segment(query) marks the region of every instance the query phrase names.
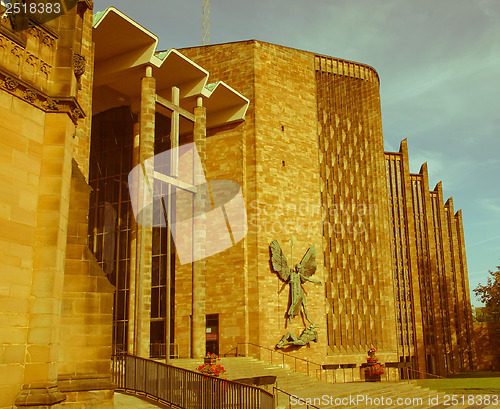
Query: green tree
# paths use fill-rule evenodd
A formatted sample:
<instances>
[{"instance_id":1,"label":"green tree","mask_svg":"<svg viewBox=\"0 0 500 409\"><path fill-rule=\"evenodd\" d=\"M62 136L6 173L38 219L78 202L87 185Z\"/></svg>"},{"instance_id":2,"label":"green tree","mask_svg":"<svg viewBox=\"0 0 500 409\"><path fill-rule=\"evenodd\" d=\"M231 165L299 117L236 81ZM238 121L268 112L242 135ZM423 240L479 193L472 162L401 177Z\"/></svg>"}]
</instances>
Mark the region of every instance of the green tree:
<instances>
[{"instance_id":1,"label":"green tree","mask_svg":"<svg viewBox=\"0 0 500 409\"><path fill-rule=\"evenodd\" d=\"M487 284L485 285L478 284L478 286L474 290L475 294L485 305L483 311L484 315L490 317L492 321L500 321L500 266L497 266L497 271L495 272L489 271L490 276L487 279Z\"/></svg>"}]
</instances>

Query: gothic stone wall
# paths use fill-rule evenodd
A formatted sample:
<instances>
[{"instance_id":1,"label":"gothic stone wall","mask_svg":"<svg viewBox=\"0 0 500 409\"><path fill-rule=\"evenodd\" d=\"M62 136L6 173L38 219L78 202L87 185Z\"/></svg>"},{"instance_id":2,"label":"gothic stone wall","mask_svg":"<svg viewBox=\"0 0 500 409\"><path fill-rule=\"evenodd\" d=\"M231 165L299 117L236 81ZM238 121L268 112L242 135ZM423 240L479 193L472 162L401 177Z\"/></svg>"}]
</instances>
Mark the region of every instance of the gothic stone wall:
<instances>
[{"instance_id":1,"label":"gothic stone wall","mask_svg":"<svg viewBox=\"0 0 500 409\"><path fill-rule=\"evenodd\" d=\"M25 361L27 353L35 359L44 352L43 348L27 347L27 340L39 337L33 330L29 333L28 325L30 317L30 300L33 270L35 262L34 251L37 211L39 196L42 155L42 147L44 136L45 113L0 89L0 173L2 182L0 184L0 305L0 407L11 407L25 379ZM38 313L38 308L32 312Z\"/></svg>"},{"instance_id":2,"label":"gothic stone wall","mask_svg":"<svg viewBox=\"0 0 500 409\"><path fill-rule=\"evenodd\" d=\"M42 404L66 398L67 404L82 406L85 400L113 400L109 384L110 326L112 288L104 284L88 290L88 282L103 273L99 268L83 269L89 260L84 251L87 226L88 187L81 171L88 173L88 148L90 133L83 128L90 126L81 107L90 109L92 73L91 11L85 10L92 2L81 2L70 12L43 25L31 24L23 31L13 30L8 21L0 27L0 186L0 250L1 254L0 289L0 407L10 407L14 404L22 405L29 402ZM77 351L65 343L72 334L102 332L102 338L96 338ZM76 54L87 57L87 68L80 88L78 84L82 66L74 66L74 59L82 61ZM109 380L105 386L86 381L98 372ZM100 395L86 393L93 389L108 390ZM91 293L100 293L98 302L98 312ZM69 379L86 378L77 387ZM81 182L72 185L72 174ZM77 269L84 277L73 275ZM92 313L103 314L96 320ZM70 267L67 258L74 262ZM67 266L72 274L67 276ZM61 338L61 327L65 333Z\"/></svg>"}]
</instances>

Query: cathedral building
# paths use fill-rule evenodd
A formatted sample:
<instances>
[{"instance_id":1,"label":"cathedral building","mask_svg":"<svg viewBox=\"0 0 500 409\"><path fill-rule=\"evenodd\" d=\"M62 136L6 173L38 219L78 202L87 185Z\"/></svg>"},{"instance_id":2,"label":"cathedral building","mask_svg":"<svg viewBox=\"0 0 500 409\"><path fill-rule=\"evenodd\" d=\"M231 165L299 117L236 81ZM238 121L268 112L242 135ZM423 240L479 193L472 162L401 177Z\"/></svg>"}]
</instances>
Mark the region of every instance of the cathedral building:
<instances>
[{"instance_id":1,"label":"cathedral building","mask_svg":"<svg viewBox=\"0 0 500 409\"><path fill-rule=\"evenodd\" d=\"M207 352L261 357L288 333L298 336L313 328L318 338L302 347L285 347L285 353L323 365L350 367L357 380L368 349L375 347L381 362L411 368L415 377L471 370L475 364L467 270L461 212L455 212L452 199L444 202L440 183L430 192L425 163L418 174L410 174L406 141L399 152L384 152L378 75L372 66L253 40L159 52L158 37L113 7L93 15L91 0L75 0L50 19L27 14L3 15L0 26L0 192L0 277L0 407L45 406L93 401L111 407L113 392L110 375L111 353L123 351L143 357L173 360L177 357L202 358ZM316 266L294 280L275 271L270 244L276 240L289 267Z\"/></svg>"},{"instance_id":2,"label":"cathedral building","mask_svg":"<svg viewBox=\"0 0 500 409\"><path fill-rule=\"evenodd\" d=\"M268 246L276 238L290 255L290 234L294 237L294 253L300 258L311 244L318 249L318 268L316 276L324 283L320 286L304 283L310 317L319 327L318 343L293 353L319 363L362 365L369 347L376 347L383 361L404 363L418 373L446 374L475 368L470 303L461 211L454 213L452 198L444 203L440 183L433 191L429 191L426 163L418 175L410 174L406 140L398 153L384 153L382 132L378 73L367 65L256 41L248 41L180 50L183 54L206 67L216 79L229 82L250 99L249 109L240 133L213 130L207 134L207 145L216 144L215 153L223 146L239 150L238 154L217 156L233 165L207 162L207 168L215 167L214 178L228 178L236 174L247 188L245 196L249 221L248 243L235 258L235 266L242 262L240 269L252 274L234 287L217 288L224 272L222 254L207 259L207 293L214 297L234 291L233 299L256 310L240 317L249 329L244 341L237 337L222 351L229 350L238 341L273 347L280 335L291 329L299 335L308 322L303 320L287 324L284 318L288 304L288 293L266 263L269 257ZM235 313L224 313L223 304L217 301L212 309L207 296L207 313L219 313L219 331L227 331L225 321ZM228 336L221 336L221 347L229 340ZM237 245L227 253L237 251Z\"/></svg>"}]
</instances>

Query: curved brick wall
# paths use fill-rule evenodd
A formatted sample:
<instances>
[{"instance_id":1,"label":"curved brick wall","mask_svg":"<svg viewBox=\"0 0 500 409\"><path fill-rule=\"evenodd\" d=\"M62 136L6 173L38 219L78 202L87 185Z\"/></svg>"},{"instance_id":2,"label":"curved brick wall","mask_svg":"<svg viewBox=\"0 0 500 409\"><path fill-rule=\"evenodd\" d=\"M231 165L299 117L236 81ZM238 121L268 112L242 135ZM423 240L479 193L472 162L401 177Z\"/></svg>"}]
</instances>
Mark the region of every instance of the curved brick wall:
<instances>
[{"instance_id":1,"label":"curved brick wall","mask_svg":"<svg viewBox=\"0 0 500 409\"><path fill-rule=\"evenodd\" d=\"M384 351L395 350L394 305L392 296L390 248L390 239L388 227L387 198L378 76L373 69L364 65L322 56L315 56L317 92L322 202L325 206L325 228L323 238L326 271L329 279L327 283L329 345L335 352L366 350L372 345Z\"/></svg>"}]
</instances>

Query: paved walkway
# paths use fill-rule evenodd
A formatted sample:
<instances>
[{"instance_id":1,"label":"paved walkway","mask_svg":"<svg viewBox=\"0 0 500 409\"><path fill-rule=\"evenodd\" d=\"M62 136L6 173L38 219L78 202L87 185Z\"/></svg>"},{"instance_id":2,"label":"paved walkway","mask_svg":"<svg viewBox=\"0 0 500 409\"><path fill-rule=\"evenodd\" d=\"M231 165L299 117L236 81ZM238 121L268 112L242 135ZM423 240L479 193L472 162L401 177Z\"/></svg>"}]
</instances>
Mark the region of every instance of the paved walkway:
<instances>
[{"instance_id":1,"label":"paved walkway","mask_svg":"<svg viewBox=\"0 0 500 409\"><path fill-rule=\"evenodd\" d=\"M114 409L152 409L165 408L165 406L157 405L147 400L142 399L138 397L123 393L115 392L114 397Z\"/></svg>"}]
</instances>

